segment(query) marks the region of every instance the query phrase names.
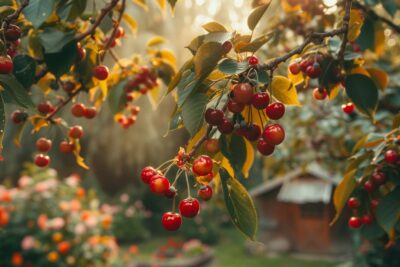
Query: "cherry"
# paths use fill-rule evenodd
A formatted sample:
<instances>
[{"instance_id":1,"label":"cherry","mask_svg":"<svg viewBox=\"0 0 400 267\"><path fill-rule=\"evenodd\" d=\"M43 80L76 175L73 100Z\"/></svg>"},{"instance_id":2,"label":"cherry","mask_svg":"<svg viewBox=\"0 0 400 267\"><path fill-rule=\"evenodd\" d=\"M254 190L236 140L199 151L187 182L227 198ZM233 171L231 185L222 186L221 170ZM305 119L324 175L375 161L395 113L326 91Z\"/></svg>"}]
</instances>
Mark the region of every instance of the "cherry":
<instances>
[{"instance_id":1,"label":"cherry","mask_svg":"<svg viewBox=\"0 0 400 267\"><path fill-rule=\"evenodd\" d=\"M233 46L232 42L228 41L225 41L222 45L224 53L225 54L229 53L231 50Z\"/></svg>"},{"instance_id":2,"label":"cherry","mask_svg":"<svg viewBox=\"0 0 400 267\"><path fill-rule=\"evenodd\" d=\"M378 207L379 203L379 200L377 199L372 199L370 202L370 206L372 210L374 210Z\"/></svg>"},{"instance_id":3,"label":"cherry","mask_svg":"<svg viewBox=\"0 0 400 267\"><path fill-rule=\"evenodd\" d=\"M230 112L235 113L241 113L244 109L244 104L238 103L232 100L229 100L228 103L227 107Z\"/></svg>"},{"instance_id":4,"label":"cherry","mask_svg":"<svg viewBox=\"0 0 400 267\"><path fill-rule=\"evenodd\" d=\"M39 103L37 108L39 112L43 114L44 115L46 115L54 111L54 106L48 101L43 102Z\"/></svg>"},{"instance_id":5,"label":"cherry","mask_svg":"<svg viewBox=\"0 0 400 267\"><path fill-rule=\"evenodd\" d=\"M290 63L288 67L290 72L294 75L295 75L299 74L301 70L300 67L299 63L297 62L293 62L291 63Z\"/></svg>"},{"instance_id":6,"label":"cherry","mask_svg":"<svg viewBox=\"0 0 400 267\"><path fill-rule=\"evenodd\" d=\"M11 114L11 119L15 124L19 124L23 122L28 118L28 114L24 112L17 110L15 111Z\"/></svg>"},{"instance_id":7,"label":"cherry","mask_svg":"<svg viewBox=\"0 0 400 267\"><path fill-rule=\"evenodd\" d=\"M237 83L233 88L233 100L238 103L245 104L250 104L252 100L253 94L253 90L252 86L248 83Z\"/></svg>"},{"instance_id":8,"label":"cherry","mask_svg":"<svg viewBox=\"0 0 400 267\"><path fill-rule=\"evenodd\" d=\"M73 92L76 86L76 84L74 82L70 81L66 81L62 83L63 90L67 93L69 94Z\"/></svg>"},{"instance_id":9,"label":"cherry","mask_svg":"<svg viewBox=\"0 0 400 267\"><path fill-rule=\"evenodd\" d=\"M161 195L166 193L169 189L170 187L170 183L168 179L166 177L159 174L155 174L151 179L149 185L150 189L153 193Z\"/></svg>"},{"instance_id":10,"label":"cherry","mask_svg":"<svg viewBox=\"0 0 400 267\"><path fill-rule=\"evenodd\" d=\"M205 119L207 123L211 125L216 126L220 125L223 121L224 115L223 111L221 110L210 108L208 108L205 113Z\"/></svg>"},{"instance_id":11,"label":"cherry","mask_svg":"<svg viewBox=\"0 0 400 267\"><path fill-rule=\"evenodd\" d=\"M84 116L85 110L86 108L84 104L80 103L75 103L77 104L72 105L71 110L72 115L76 117L80 117Z\"/></svg>"},{"instance_id":12,"label":"cherry","mask_svg":"<svg viewBox=\"0 0 400 267\"><path fill-rule=\"evenodd\" d=\"M157 174L157 170L150 166L146 166L148 167L143 168L141 172L141 178L144 183L149 184L151 179Z\"/></svg>"},{"instance_id":13,"label":"cherry","mask_svg":"<svg viewBox=\"0 0 400 267\"><path fill-rule=\"evenodd\" d=\"M351 102L344 104L341 106L343 112L347 114L352 114L355 110L355 105Z\"/></svg>"},{"instance_id":14,"label":"cherry","mask_svg":"<svg viewBox=\"0 0 400 267\"><path fill-rule=\"evenodd\" d=\"M386 176L385 173L381 172L374 172L371 177L374 184L379 185L380 185L384 184L386 180Z\"/></svg>"},{"instance_id":15,"label":"cherry","mask_svg":"<svg viewBox=\"0 0 400 267\"><path fill-rule=\"evenodd\" d=\"M117 42L115 38L113 39L112 40L110 44L110 47L113 48L117 45ZM108 43L110 39L108 38L107 37L104 41L104 45L105 47Z\"/></svg>"},{"instance_id":16,"label":"cherry","mask_svg":"<svg viewBox=\"0 0 400 267\"><path fill-rule=\"evenodd\" d=\"M182 219L181 215L177 213L167 212L165 213L164 213L162 217L162 221L161 221L164 228L168 231L175 231L179 229L182 224Z\"/></svg>"},{"instance_id":17,"label":"cherry","mask_svg":"<svg viewBox=\"0 0 400 267\"><path fill-rule=\"evenodd\" d=\"M4 33L7 40L12 42L16 41L20 38L22 30L21 32L21 29L17 25L11 24L6 28Z\"/></svg>"},{"instance_id":18,"label":"cherry","mask_svg":"<svg viewBox=\"0 0 400 267\"><path fill-rule=\"evenodd\" d=\"M302 72L306 72L307 68L313 64L311 60L307 59L305 59L301 61L300 64L300 69Z\"/></svg>"},{"instance_id":19,"label":"cherry","mask_svg":"<svg viewBox=\"0 0 400 267\"><path fill-rule=\"evenodd\" d=\"M81 126L77 125L76 126L70 127L69 132L69 137L73 139L79 139L83 136L84 132L83 134L83 128Z\"/></svg>"},{"instance_id":20,"label":"cherry","mask_svg":"<svg viewBox=\"0 0 400 267\"><path fill-rule=\"evenodd\" d=\"M363 189L370 193L374 191L375 189L375 184L370 180L369 180L365 182L363 187L365 188Z\"/></svg>"},{"instance_id":21,"label":"cherry","mask_svg":"<svg viewBox=\"0 0 400 267\"><path fill-rule=\"evenodd\" d=\"M109 70L107 66L103 65L98 65L93 68L93 76L99 80L105 80L107 79L109 74Z\"/></svg>"},{"instance_id":22,"label":"cherry","mask_svg":"<svg viewBox=\"0 0 400 267\"><path fill-rule=\"evenodd\" d=\"M222 122L219 126L218 124L218 129L221 133L226 134L231 134L233 132L234 128L234 126L232 122L226 118L223 118Z\"/></svg>"},{"instance_id":23,"label":"cherry","mask_svg":"<svg viewBox=\"0 0 400 267\"><path fill-rule=\"evenodd\" d=\"M397 161L398 157L398 153L396 151L392 150L389 150L385 152L384 158L387 163L391 164L395 164Z\"/></svg>"},{"instance_id":24,"label":"cherry","mask_svg":"<svg viewBox=\"0 0 400 267\"><path fill-rule=\"evenodd\" d=\"M63 153L69 154L67 153L72 153L74 149L74 144L72 143L67 142L69 141L64 141L60 142L59 146L59 150Z\"/></svg>"},{"instance_id":25,"label":"cherry","mask_svg":"<svg viewBox=\"0 0 400 267\"><path fill-rule=\"evenodd\" d=\"M47 155L41 154L37 154L34 159L35 164L39 167L45 167L49 165L50 161L50 157Z\"/></svg>"},{"instance_id":26,"label":"cherry","mask_svg":"<svg viewBox=\"0 0 400 267\"><path fill-rule=\"evenodd\" d=\"M209 139L205 141L204 146L205 150L212 154L213 154L217 153L220 149L219 147L219 143L218 139Z\"/></svg>"},{"instance_id":27,"label":"cherry","mask_svg":"<svg viewBox=\"0 0 400 267\"><path fill-rule=\"evenodd\" d=\"M84 117L88 119L91 119L95 117L97 113L97 109L94 107L89 107L85 109L84 112Z\"/></svg>"},{"instance_id":28,"label":"cherry","mask_svg":"<svg viewBox=\"0 0 400 267\"><path fill-rule=\"evenodd\" d=\"M277 120L283 117L283 116L285 112L285 105L280 102L274 102L267 106L265 111L267 116L271 119L273 120Z\"/></svg>"},{"instance_id":29,"label":"cherry","mask_svg":"<svg viewBox=\"0 0 400 267\"><path fill-rule=\"evenodd\" d=\"M249 65L257 65L259 62L258 58L255 56L253 55L249 57L248 60Z\"/></svg>"},{"instance_id":30,"label":"cherry","mask_svg":"<svg viewBox=\"0 0 400 267\"><path fill-rule=\"evenodd\" d=\"M77 49L78 59L78 61L82 62L86 57L86 55L87 53L85 48L79 46Z\"/></svg>"},{"instance_id":31,"label":"cherry","mask_svg":"<svg viewBox=\"0 0 400 267\"><path fill-rule=\"evenodd\" d=\"M45 138L41 138L37 140L35 146L36 144L36 149L41 152L47 152L51 149L52 145L52 144L51 140Z\"/></svg>"},{"instance_id":32,"label":"cherry","mask_svg":"<svg viewBox=\"0 0 400 267\"><path fill-rule=\"evenodd\" d=\"M265 139L260 138L257 143L257 149L262 155L266 156L270 155L274 152L275 146L268 143L264 140Z\"/></svg>"},{"instance_id":33,"label":"cherry","mask_svg":"<svg viewBox=\"0 0 400 267\"><path fill-rule=\"evenodd\" d=\"M325 89L320 90L319 88L315 88L313 91L313 96L315 100L323 100L327 97L327 93Z\"/></svg>"},{"instance_id":34,"label":"cherry","mask_svg":"<svg viewBox=\"0 0 400 267\"><path fill-rule=\"evenodd\" d=\"M252 105L257 109L263 109L267 107L269 103L270 99L269 94L265 92L256 92L252 97Z\"/></svg>"},{"instance_id":35,"label":"cherry","mask_svg":"<svg viewBox=\"0 0 400 267\"><path fill-rule=\"evenodd\" d=\"M250 141L255 141L259 139L261 135L261 128L257 125L254 124L247 128L246 129L244 136Z\"/></svg>"},{"instance_id":36,"label":"cherry","mask_svg":"<svg viewBox=\"0 0 400 267\"><path fill-rule=\"evenodd\" d=\"M170 199L174 199L172 198L176 197L177 193L177 191L175 187L171 186L170 186L168 190L164 193L165 197L169 198Z\"/></svg>"},{"instance_id":37,"label":"cherry","mask_svg":"<svg viewBox=\"0 0 400 267\"><path fill-rule=\"evenodd\" d=\"M125 31L123 27L119 26L120 27L117 27L115 34L115 38L120 38L125 36Z\"/></svg>"},{"instance_id":38,"label":"cherry","mask_svg":"<svg viewBox=\"0 0 400 267\"><path fill-rule=\"evenodd\" d=\"M316 63L313 65L308 66L306 70L306 74L311 78L313 79L319 77L321 73L321 70L318 63Z\"/></svg>"},{"instance_id":39,"label":"cherry","mask_svg":"<svg viewBox=\"0 0 400 267\"><path fill-rule=\"evenodd\" d=\"M348 222L349 227L355 229L360 228L362 225L362 220L358 217L351 217Z\"/></svg>"},{"instance_id":40,"label":"cherry","mask_svg":"<svg viewBox=\"0 0 400 267\"><path fill-rule=\"evenodd\" d=\"M209 156L205 155L200 155L202 156L198 156L193 162L192 170L194 174L195 174L198 176L203 176L208 175L211 171L212 173L213 166L213 162L211 158Z\"/></svg>"},{"instance_id":41,"label":"cherry","mask_svg":"<svg viewBox=\"0 0 400 267\"><path fill-rule=\"evenodd\" d=\"M139 106L135 106L131 108L131 114L134 115L138 115L140 111L141 110Z\"/></svg>"},{"instance_id":42,"label":"cherry","mask_svg":"<svg viewBox=\"0 0 400 267\"><path fill-rule=\"evenodd\" d=\"M181 215L185 217L192 218L194 217L199 213L200 209L200 205L199 201L195 198L188 198L180 201L179 206L179 210Z\"/></svg>"},{"instance_id":43,"label":"cherry","mask_svg":"<svg viewBox=\"0 0 400 267\"><path fill-rule=\"evenodd\" d=\"M363 224L367 225L371 225L373 223L374 219L374 218L371 214L368 214L364 215L361 219Z\"/></svg>"},{"instance_id":44,"label":"cherry","mask_svg":"<svg viewBox=\"0 0 400 267\"><path fill-rule=\"evenodd\" d=\"M12 72L13 68L13 62L10 56L8 55L6 56L0 56L0 74L10 74Z\"/></svg>"},{"instance_id":45,"label":"cherry","mask_svg":"<svg viewBox=\"0 0 400 267\"><path fill-rule=\"evenodd\" d=\"M201 187L200 188L198 191L198 196L203 200L207 201L211 199L213 193L212 189L209 185L205 185Z\"/></svg>"},{"instance_id":46,"label":"cherry","mask_svg":"<svg viewBox=\"0 0 400 267\"><path fill-rule=\"evenodd\" d=\"M359 207L360 206L360 202L358 198L354 197L351 197L347 202L347 206L352 209L355 209Z\"/></svg>"},{"instance_id":47,"label":"cherry","mask_svg":"<svg viewBox=\"0 0 400 267\"><path fill-rule=\"evenodd\" d=\"M283 127L279 124L271 124L266 127L263 133L263 139L268 143L272 145L278 145L283 142L283 141L285 137L285 132Z\"/></svg>"}]
</instances>

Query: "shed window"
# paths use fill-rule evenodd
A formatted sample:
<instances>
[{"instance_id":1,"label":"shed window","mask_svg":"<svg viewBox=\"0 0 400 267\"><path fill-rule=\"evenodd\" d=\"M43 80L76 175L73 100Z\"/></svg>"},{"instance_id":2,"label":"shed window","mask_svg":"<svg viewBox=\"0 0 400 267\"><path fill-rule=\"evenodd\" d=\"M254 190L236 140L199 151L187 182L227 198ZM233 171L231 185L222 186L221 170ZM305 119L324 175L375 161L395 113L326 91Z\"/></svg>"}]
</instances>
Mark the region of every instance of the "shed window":
<instances>
[{"instance_id":1,"label":"shed window","mask_svg":"<svg viewBox=\"0 0 400 267\"><path fill-rule=\"evenodd\" d=\"M307 203L309 204L305 204L301 205L301 216L304 218L319 218L323 217L324 209L324 205L320 203Z\"/></svg>"}]
</instances>

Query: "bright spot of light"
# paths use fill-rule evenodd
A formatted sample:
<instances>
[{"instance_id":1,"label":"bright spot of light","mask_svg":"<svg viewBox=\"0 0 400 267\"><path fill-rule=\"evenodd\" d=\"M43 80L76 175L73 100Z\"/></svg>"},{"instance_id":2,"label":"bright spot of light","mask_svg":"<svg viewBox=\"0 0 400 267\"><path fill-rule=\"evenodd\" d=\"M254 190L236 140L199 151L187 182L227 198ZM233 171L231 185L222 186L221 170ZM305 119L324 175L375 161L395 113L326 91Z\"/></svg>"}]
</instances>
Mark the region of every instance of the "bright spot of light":
<instances>
[{"instance_id":1,"label":"bright spot of light","mask_svg":"<svg viewBox=\"0 0 400 267\"><path fill-rule=\"evenodd\" d=\"M337 4L337 0L323 0L323 2L327 7L331 7Z\"/></svg>"},{"instance_id":2,"label":"bright spot of light","mask_svg":"<svg viewBox=\"0 0 400 267\"><path fill-rule=\"evenodd\" d=\"M244 3L244 1L242 0L234 0L234 6L237 7L242 7Z\"/></svg>"},{"instance_id":3,"label":"bright spot of light","mask_svg":"<svg viewBox=\"0 0 400 267\"><path fill-rule=\"evenodd\" d=\"M185 8L188 9L192 8L193 2L192 4L192 0L186 0L188 1L184 1Z\"/></svg>"},{"instance_id":4,"label":"bright spot of light","mask_svg":"<svg viewBox=\"0 0 400 267\"><path fill-rule=\"evenodd\" d=\"M209 17L201 15L197 15L194 21L195 26L198 28L199 28L203 25L211 21L213 21L213 19Z\"/></svg>"},{"instance_id":5,"label":"bright spot of light","mask_svg":"<svg viewBox=\"0 0 400 267\"><path fill-rule=\"evenodd\" d=\"M215 16L219 11L221 7L221 2L219 1L210 1L207 8L208 12L211 16Z\"/></svg>"},{"instance_id":6,"label":"bright spot of light","mask_svg":"<svg viewBox=\"0 0 400 267\"><path fill-rule=\"evenodd\" d=\"M196 4L199 6L201 6L207 1L205 0L196 0Z\"/></svg>"}]
</instances>

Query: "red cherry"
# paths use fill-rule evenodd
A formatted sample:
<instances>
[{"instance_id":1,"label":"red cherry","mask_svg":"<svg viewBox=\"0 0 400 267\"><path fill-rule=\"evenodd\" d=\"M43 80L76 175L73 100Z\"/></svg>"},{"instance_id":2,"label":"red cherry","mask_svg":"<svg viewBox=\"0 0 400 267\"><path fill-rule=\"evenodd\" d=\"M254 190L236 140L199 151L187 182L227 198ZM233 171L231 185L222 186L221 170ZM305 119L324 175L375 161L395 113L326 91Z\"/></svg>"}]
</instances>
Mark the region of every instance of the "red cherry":
<instances>
[{"instance_id":1,"label":"red cherry","mask_svg":"<svg viewBox=\"0 0 400 267\"><path fill-rule=\"evenodd\" d=\"M176 187L170 186L168 190L164 193L164 196L170 199L174 199L172 198L176 197L177 193L177 190L174 188Z\"/></svg>"},{"instance_id":2,"label":"red cherry","mask_svg":"<svg viewBox=\"0 0 400 267\"><path fill-rule=\"evenodd\" d=\"M378 207L379 203L379 200L377 199L372 199L370 202L370 206L372 210L374 210Z\"/></svg>"},{"instance_id":3,"label":"red cherry","mask_svg":"<svg viewBox=\"0 0 400 267\"><path fill-rule=\"evenodd\" d=\"M225 41L222 45L224 53L225 54L229 53L231 50L233 46L232 42L228 41Z\"/></svg>"},{"instance_id":4,"label":"red cherry","mask_svg":"<svg viewBox=\"0 0 400 267\"><path fill-rule=\"evenodd\" d=\"M205 150L210 153L213 154L217 153L220 149L219 147L219 143L218 139L209 139L205 141L204 146Z\"/></svg>"},{"instance_id":5,"label":"red cherry","mask_svg":"<svg viewBox=\"0 0 400 267\"><path fill-rule=\"evenodd\" d=\"M54 106L48 101L44 101L46 102L39 103L37 108L39 112L43 114L44 115L46 115L52 112L53 110L54 112Z\"/></svg>"},{"instance_id":6,"label":"red cherry","mask_svg":"<svg viewBox=\"0 0 400 267\"><path fill-rule=\"evenodd\" d=\"M138 115L140 111L141 110L139 106L135 106L131 108L131 114L134 115Z\"/></svg>"},{"instance_id":7,"label":"red cherry","mask_svg":"<svg viewBox=\"0 0 400 267\"><path fill-rule=\"evenodd\" d=\"M28 114L24 112L17 110L15 111L11 114L11 119L15 124L19 124L23 122L28 118Z\"/></svg>"},{"instance_id":8,"label":"red cherry","mask_svg":"<svg viewBox=\"0 0 400 267\"><path fill-rule=\"evenodd\" d=\"M0 74L10 74L12 72L13 68L13 62L10 56L8 55L6 56L0 56Z\"/></svg>"},{"instance_id":9,"label":"red cherry","mask_svg":"<svg viewBox=\"0 0 400 267\"><path fill-rule=\"evenodd\" d=\"M354 197L351 197L347 202L347 206L352 209L355 209L359 207L360 206L360 202L358 198Z\"/></svg>"},{"instance_id":10,"label":"red cherry","mask_svg":"<svg viewBox=\"0 0 400 267\"><path fill-rule=\"evenodd\" d=\"M179 206L179 210L181 215L185 217L192 218L194 217L199 213L200 209L200 205L199 201L195 198L188 198L180 201Z\"/></svg>"},{"instance_id":11,"label":"red cherry","mask_svg":"<svg viewBox=\"0 0 400 267\"><path fill-rule=\"evenodd\" d=\"M360 228L362 225L362 220L358 217L351 217L348 222L349 227L355 229Z\"/></svg>"},{"instance_id":12,"label":"red cherry","mask_svg":"<svg viewBox=\"0 0 400 267\"><path fill-rule=\"evenodd\" d=\"M111 41L110 46L112 48L114 48L117 44L117 42L115 38ZM104 45L105 47L108 43L110 39L108 38L107 37L104 41Z\"/></svg>"},{"instance_id":13,"label":"red cherry","mask_svg":"<svg viewBox=\"0 0 400 267\"><path fill-rule=\"evenodd\" d=\"M283 127L279 124L271 124L266 127L263 133L263 139L268 143L272 145L278 145L283 142L283 141L285 137L285 132Z\"/></svg>"},{"instance_id":14,"label":"red cherry","mask_svg":"<svg viewBox=\"0 0 400 267\"><path fill-rule=\"evenodd\" d=\"M123 27L119 26L120 27L117 27L115 34L115 38L120 38L125 36L125 31Z\"/></svg>"},{"instance_id":15,"label":"red cherry","mask_svg":"<svg viewBox=\"0 0 400 267\"><path fill-rule=\"evenodd\" d=\"M141 178L144 183L149 184L151 179L157 174L157 170L150 166L146 166L148 167L143 168L141 172Z\"/></svg>"},{"instance_id":16,"label":"red cherry","mask_svg":"<svg viewBox=\"0 0 400 267\"><path fill-rule=\"evenodd\" d=\"M156 174L151 179L149 185L151 191L156 194L161 195L165 194L170 187L170 183L168 179L162 175Z\"/></svg>"},{"instance_id":17,"label":"red cherry","mask_svg":"<svg viewBox=\"0 0 400 267\"><path fill-rule=\"evenodd\" d=\"M4 33L7 40L12 42L17 41L20 37L22 32L20 28L16 25L11 24L5 29Z\"/></svg>"},{"instance_id":18,"label":"red cherry","mask_svg":"<svg viewBox=\"0 0 400 267\"><path fill-rule=\"evenodd\" d=\"M385 183L386 181L386 177L385 173L381 172L374 172L371 177L374 184L379 185L381 185Z\"/></svg>"},{"instance_id":19,"label":"red cherry","mask_svg":"<svg viewBox=\"0 0 400 267\"><path fill-rule=\"evenodd\" d=\"M85 109L84 112L84 117L88 119L91 119L95 117L97 113L97 109L94 107L89 107Z\"/></svg>"},{"instance_id":20,"label":"red cherry","mask_svg":"<svg viewBox=\"0 0 400 267\"><path fill-rule=\"evenodd\" d=\"M300 73L300 70L301 72L300 66L298 62L292 62L288 67L290 72L294 75L296 75Z\"/></svg>"},{"instance_id":21,"label":"red cherry","mask_svg":"<svg viewBox=\"0 0 400 267\"><path fill-rule=\"evenodd\" d=\"M206 186L202 186L198 191L198 196L203 200L207 201L211 199L213 193L212 188L208 185L204 185Z\"/></svg>"},{"instance_id":22,"label":"red cherry","mask_svg":"<svg viewBox=\"0 0 400 267\"><path fill-rule=\"evenodd\" d=\"M192 170L195 175L199 176L203 176L208 175L211 171L212 173L213 166L213 162L211 158L209 156L205 155L200 155L202 156L198 156L193 162Z\"/></svg>"},{"instance_id":23,"label":"red cherry","mask_svg":"<svg viewBox=\"0 0 400 267\"><path fill-rule=\"evenodd\" d=\"M233 132L234 128L234 127L233 123L226 118L223 118L222 122L219 126L218 124L218 130L223 134L231 134Z\"/></svg>"},{"instance_id":24,"label":"red cherry","mask_svg":"<svg viewBox=\"0 0 400 267\"><path fill-rule=\"evenodd\" d=\"M77 104L72 105L71 110L72 115L76 117L80 117L84 116L84 115L86 108L84 104L80 103L75 103Z\"/></svg>"},{"instance_id":25,"label":"red cherry","mask_svg":"<svg viewBox=\"0 0 400 267\"><path fill-rule=\"evenodd\" d=\"M301 61L300 64L300 70L305 73L308 67L312 65L313 63L312 61L308 59L305 59Z\"/></svg>"},{"instance_id":26,"label":"red cherry","mask_svg":"<svg viewBox=\"0 0 400 267\"><path fill-rule=\"evenodd\" d=\"M76 126L70 127L69 132L69 137L73 139L80 139L83 135L83 128L81 126L77 125Z\"/></svg>"},{"instance_id":27,"label":"red cherry","mask_svg":"<svg viewBox=\"0 0 400 267\"><path fill-rule=\"evenodd\" d=\"M76 86L76 84L74 82L70 81L66 81L62 83L63 90L67 93L69 94L73 92Z\"/></svg>"},{"instance_id":28,"label":"red cherry","mask_svg":"<svg viewBox=\"0 0 400 267\"><path fill-rule=\"evenodd\" d=\"M259 139L261 135L261 128L257 125L254 124L247 128L246 127L245 135L244 133L245 138L246 138L250 141L255 141Z\"/></svg>"},{"instance_id":29,"label":"red cherry","mask_svg":"<svg viewBox=\"0 0 400 267\"><path fill-rule=\"evenodd\" d=\"M78 60L78 61L82 62L86 57L86 55L87 53L85 48L78 46L77 50Z\"/></svg>"},{"instance_id":30,"label":"red cherry","mask_svg":"<svg viewBox=\"0 0 400 267\"><path fill-rule=\"evenodd\" d=\"M257 109L263 109L267 107L269 103L270 99L269 94L265 92L256 92L252 97L252 105Z\"/></svg>"},{"instance_id":31,"label":"red cherry","mask_svg":"<svg viewBox=\"0 0 400 267\"><path fill-rule=\"evenodd\" d=\"M109 70L107 66L103 65L97 65L99 66L95 66L93 70L93 76L99 80L105 80L107 79L109 74Z\"/></svg>"},{"instance_id":32,"label":"red cherry","mask_svg":"<svg viewBox=\"0 0 400 267\"><path fill-rule=\"evenodd\" d=\"M325 89L322 89L322 92L319 88L315 88L313 91L313 96L315 100L324 100L327 96L328 95Z\"/></svg>"},{"instance_id":33,"label":"red cherry","mask_svg":"<svg viewBox=\"0 0 400 267\"><path fill-rule=\"evenodd\" d=\"M283 117L283 116L285 112L285 105L280 102L274 102L267 106L265 111L267 116L271 119L273 120L277 120Z\"/></svg>"},{"instance_id":34,"label":"red cherry","mask_svg":"<svg viewBox=\"0 0 400 267\"><path fill-rule=\"evenodd\" d=\"M248 60L249 65L257 65L259 62L258 58L255 56L253 55L249 57Z\"/></svg>"},{"instance_id":35,"label":"red cherry","mask_svg":"<svg viewBox=\"0 0 400 267\"><path fill-rule=\"evenodd\" d=\"M18 50L17 49L13 47L9 47L7 50L7 55L12 58L13 58L18 54Z\"/></svg>"},{"instance_id":36,"label":"red cherry","mask_svg":"<svg viewBox=\"0 0 400 267\"><path fill-rule=\"evenodd\" d=\"M233 100L238 103L245 104L250 104L252 100L253 94L253 90L252 86L248 83L237 83L233 88Z\"/></svg>"},{"instance_id":37,"label":"red cherry","mask_svg":"<svg viewBox=\"0 0 400 267\"><path fill-rule=\"evenodd\" d=\"M49 165L50 161L50 157L47 155L41 154L37 154L34 159L35 164L39 167L45 167Z\"/></svg>"},{"instance_id":38,"label":"red cherry","mask_svg":"<svg viewBox=\"0 0 400 267\"><path fill-rule=\"evenodd\" d=\"M374 219L374 218L371 214L368 214L364 215L361 219L363 224L366 225L371 225L373 223Z\"/></svg>"},{"instance_id":39,"label":"red cherry","mask_svg":"<svg viewBox=\"0 0 400 267\"><path fill-rule=\"evenodd\" d=\"M164 213L162 217L162 221L161 221L164 228L168 231L175 231L179 229L182 224L182 219L181 215L177 213L167 212L165 213Z\"/></svg>"},{"instance_id":40,"label":"red cherry","mask_svg":"<svg viewBox=\"0 0 400 267\"><path fill-rule=\"evenodd\" d=\"M64 141L60 142L59 146L59 150L63 153L69 154L67 153L72 153L74 149L74 144L72 143L67 142L69 141Z\"/></svg>"},{"instance_id":41,"label":"red cherry","mask_svg":"<svg viewBox=\"0 0 400 267\"><path fill-rule=\"evenodd\" d=\"M51 149L52 145L52 144L51 140L45 138L41 138L37 140L35 145L37 150L41 152L47 152Z\"/></svg>"},{"instance_id":42,"label":"red cherry","mask_svg":"<svg viewBox=\"0 0 400 267\"><path fill-rule=\"evenodd\" d=\"M374 191L375 190L375 186L373 182L369 180L365 182L364 185L364 189L368 192L370 193Z\"/></svg>"},{"instance_id":43,"label":"red cherry","mask_svg":"<svg viewBox=\"0 0 400 267\"><path fill-rule=\"evenodd\" d=\"M347 114L352 114L355 110L355 106L352 102L348 102L350 103L344 104L341 106L343 112Z\"/></svg>"},{"instance_id":44,"label":"red cherry","mask_svg":"<svg viewBox=\"0 0 400 267\"><path fill-rule=\"evenodd\" d=\"M389 150L385 152L384 158L387 163L391 164L395 164L397 161L398 157L398 153L396 151L392 150Z\"/></svg>"},{"instance_id":45,"label":"red cherry","mask_svg":"<svg viewBox=\"0 0 400 267\"><path fill-rule=\"evenodd\" d=\"M244 109L244 104L238 103L232 100L229 100L228 103L227 107L230 112L235 113L241 113Z\"/></svg>"},{"instance_id":46,"label":"red cherry","mask_svg":"<svg viewBox=\"0 0 400 267\"><path fill-rule=\"evenodd\" d=\"M316 64L308 66L306 70L306 74L311 78L314 79L320 76L321 72L321 70L318 63L318 65L317 65Z\"/></svg>"},{"instance_id":47,"label":"red cherry","mask_svg":"<svg viewBox=\"0 0 400 267\"><path fill-rule=\"evenodd\" d=\"M266 156L270 155L274 152L275 146L268 143L264 140L265 139L260 138L257 143L257 149L262 155Z\"/></svg>"},{"instance_id":48,"label":"red cherry","mask_svg":"<svg viewBox=\"0 0 400 267\"><path fill-rule=\"evenodd\" d=\"M223 121L224 115L223 111L221 110L216 109L208 108L205 113L205 119L207 123L211 125L216 126L220 125Z\"/></svg>"}]
</instances>

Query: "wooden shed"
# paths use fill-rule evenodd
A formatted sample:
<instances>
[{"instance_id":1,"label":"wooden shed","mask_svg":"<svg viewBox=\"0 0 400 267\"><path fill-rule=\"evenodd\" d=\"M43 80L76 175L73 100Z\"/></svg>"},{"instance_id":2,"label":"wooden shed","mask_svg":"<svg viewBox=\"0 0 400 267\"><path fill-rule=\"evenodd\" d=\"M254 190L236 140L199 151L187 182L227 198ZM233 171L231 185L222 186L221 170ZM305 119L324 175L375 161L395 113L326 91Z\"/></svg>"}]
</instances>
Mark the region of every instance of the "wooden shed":
<instances>
[{"instance_id":1,"label":"wooden shed","mask_svg":"<svg viewBox=\"0 0 400 267\"><path fill-rule=\"evenodd\" d=\"M311 164L304 168L299 168L285 175L264 183L249 192L255 198L259 211L261 224L260 225L260 239L269 242L276 240L284 240L288 246L288 250L303 253L335 254L340 253L349 247L350 242L346 238L347 227L345 222L340 221L332 227L328 226L334 215L334 208L332 204L332 197L334 189L341 177L325 172L318 164Z\"/></svg>"}]
</instances>

